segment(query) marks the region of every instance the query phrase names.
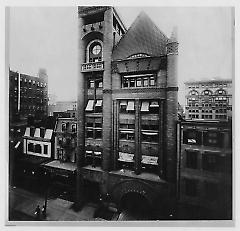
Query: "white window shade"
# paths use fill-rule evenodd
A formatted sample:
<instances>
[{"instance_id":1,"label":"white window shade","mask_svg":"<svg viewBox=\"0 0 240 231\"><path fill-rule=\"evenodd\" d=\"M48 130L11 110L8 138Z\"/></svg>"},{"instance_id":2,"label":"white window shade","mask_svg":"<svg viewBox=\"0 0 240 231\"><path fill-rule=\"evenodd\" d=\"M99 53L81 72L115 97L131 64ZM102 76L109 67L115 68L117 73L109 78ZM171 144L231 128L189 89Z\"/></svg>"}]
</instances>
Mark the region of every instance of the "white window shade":
<instances>
[{"instance_id":1,"label":"white window shade","mask_svg":"<svg viewBox=\"0 0 240 231\"><path fill-rule=\"evenodd\" d=\"M143 135L155 136L159 134L156 132L142 132Z\"/></svg>"},{"instance_id":2,"label":"white window shade","mask_svg":"<svg viewBox=\"0 0 240 231\"><path fill-rule=\"evenodd\" d=\"M141 110L142 112L146 112L149 111L149 102L145 101L147 102L142 102Z\"/></svg>"},{"instance_id":3,"label":"white window shade","mask_svg":"<svg viewBox=\"0 0 240 231\"><path fill-rule=\"evenodd\" d=\"M154 156L149 156L143 155L142 157L142 161L140 161L144 164L148 164L157 166L158 165L157 160L158 162L158 157Z\"/></svg>"},{"instance_id":4,"label":"white window shade","mask_svg":"<svg viewBox=\"0 0 240 231\"><path fill-rule=\"evenodd\" d=\"M125 100L123 101L122 102L121 100L120 105L127 105L127 101Z\"/></svg>"},{"instance_id":5,"label":"white window shade","mask_svg":"<svg viewBox=\"0 0 240 231\"><path fill-rule=\"evenodd\" d=\"M36 128L35 130L34 137L40 137L40 128Z\"/></svg>"},{"instance_id":6,"label":"white window shade","mask_svg":"<svg viewBox=\"0 0 240 231\"><path fill-rule=\"evenodd\" d=\"M94 105L97 106L101 107L102 105L102 100L97 100L96 104Z\"/></svg>"},{"instance_id":7,"label":"white window shade","mask_svg":"<svg viewBox=\"0 0 240 231\"><path fill-rule=\"evenodd\" d=\"M127 106L126 110L130 111L134 111L134 101L129 101Z\"/></svg>"},{"instance_id":8,"label":"white window shade","mask_svg":"<svg viewBox=\"0 0 240 231\"><path fill-rule=\"evenodd\" d=\"M94 101L95 100L89 100L87 105L85 111L93 111Z\"/></svg>"},{"instance_id":9,"label":"white window shade","mask_svg":"<svg viewBox=\"0 0 240 231\"><path fill-rule=\"evenodd\" d=\"M152 103L151 101L150 107L159 107L159 105L157 101L153 101Z\"/></svg>"},{"instance_id":10,"label":"white window shade","mask_svg":"<svg viewBox=\"0 0 240 231\"><path fill-rule=\"evenodd\" d=\"M49 141L52 137L53 131L52 129L46 129L46 130L45 134L44 139L49 139Z\"/></svg>"},{"instance_id":11,"label":"white window shade","mask_svg":"<svg viewBox=\"0 0 240 231\"><path fill-rule=\"evenodd\" d=\"M121 152L119 152L119 156L118 160L120 161L127 162L134 162L134 159L133 161L134 154L125 153Z\"/></svg>"},{"instance_id":12,"label":"white window shade","mask_svg":"<svg viewBox=\"0 0 240 231\"><path fill-rule=\"evenodd\" d=\"M30 127L27 127L25 131L25 132L24 136L28 136L29 138L30 134Z\"/></svg>"}]
</instances>

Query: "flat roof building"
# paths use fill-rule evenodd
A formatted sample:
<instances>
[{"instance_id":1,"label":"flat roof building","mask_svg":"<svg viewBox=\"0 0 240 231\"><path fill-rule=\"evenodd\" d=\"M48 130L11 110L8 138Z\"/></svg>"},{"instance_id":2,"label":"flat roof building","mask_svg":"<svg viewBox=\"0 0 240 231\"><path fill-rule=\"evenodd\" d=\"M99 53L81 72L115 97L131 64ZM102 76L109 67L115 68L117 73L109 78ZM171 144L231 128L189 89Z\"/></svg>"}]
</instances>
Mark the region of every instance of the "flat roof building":
<instances>
[{"instance_id":1,"label":"flat roof building","mask_svg":"<svg viewBox=\"0 0 240 231\"><path fill-rule=\"evenodd\" d=\"M191 81L185 82L185 99L186 97L185 106L185 119L196 119L219 120L227 120L231 119L232 115L232 80L209 80L207 81Z\"/></svg>"}]
</instances>

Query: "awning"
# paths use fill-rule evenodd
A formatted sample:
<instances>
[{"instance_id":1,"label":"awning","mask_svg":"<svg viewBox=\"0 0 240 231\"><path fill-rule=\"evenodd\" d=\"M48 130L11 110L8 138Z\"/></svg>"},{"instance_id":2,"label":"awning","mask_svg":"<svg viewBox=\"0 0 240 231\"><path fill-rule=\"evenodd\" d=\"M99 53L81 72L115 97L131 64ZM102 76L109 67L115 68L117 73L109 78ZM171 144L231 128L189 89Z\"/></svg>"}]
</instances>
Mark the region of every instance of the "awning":
<instances>
[{"instance_id":1,"label":"awning","mask_svg":"<svg viewBox=\"0 0 240 231\"><path fill-rule=\"evenodd\" d=\"M126 110L130 111L134 111L134 101L128 101L128 104Z\"/></svg>"},{"instance_id":2,"label":"awning","mask_svg":"<svg viewBox=\"0 0 240 231\"><path fill-rule=\"evenodd\" d=\"M127 101L126 100L122 100L121 102L120 100L120 105L127 105Z\"/></svg>"},{"instance_id":3,"label":"awning","mask_svg":"<svg viewBox=\"0 0 240 231\"><path fill-rule=\"evenodd\" d=\"M156 132L142 132L142 134L146 135L155 136L153 135L158 135L158 133Z\"/></svg>"},{"instance_id":4,"label":"awning","mask_svg":"<svg viewBox=\"0 0 240 231\"><path fill-rule=\"evenodd\" d=\"M24 136L28 136L29 138L30 134L30 127L27 127L25 131L25 132Z\"/></svg>"},{"instance_id":5,"label":"awning","mask_svg":"<svg viewBox=\"0 0 240 231\"><path fill-rule=\"evenodd\" d=\"M102 105L102 100L97 100L96 104L94 105L97 106L101 107Z\"/></svg>"},{"instance_id":6,"label":"awning","mask_svg":"<svg viewBox=\"0 0 240 231\"><path fill-rule=\"evenodd\" d=\"M149 102L147 101L143 102L142 103L141 110L142 112L146 112L149 111Z\"/></svg>"},{"instance_id":7,"label":"awning","mask_svg":"<svg viewBox=\"0 0 240 231\"><path fill-rule=\"evenodd\" d=\"M94 100L89 100L87 106L85 110L88 111L93 111Z\"/></svg>"},{"instance_id":8,"label":"awning","mask_svg":"<svg viewBox=\"0 0 240 231\"><path fill-rule=\"evenodd\" d=\"M53 131L52 129L46 129L46 130L45 134L44 139L49 139L49 141L52 137Z\"/></svg>"},{"instance_id":9,"label":"awning","mask_svg":"<svg viewBox=\"0 0 240 231\"><path fill-rule=\"evenodd\" d=\"M35 130L34 137L38 137L39 139L40 135L40 128L36 128Z\"/></svg>"},{"instance_id":10,"label":"awning","mask_svg":"<svg viewBox=\"0 0 240 231\"><path fill-rule=\"evenodd\" d=\"M152 103L151 101L150 107L159 107L159 105L157 101L153 101Z\"/></svg>"},{"instance_id":11,"label":"awning","mask_svg":"<svg viewBox=\"0 0 240 231\"><path fill-rule=\"evenodd\" d=\"M92 151L86 150L86 154L92 154Z\"/></svg>"}]
</instances>

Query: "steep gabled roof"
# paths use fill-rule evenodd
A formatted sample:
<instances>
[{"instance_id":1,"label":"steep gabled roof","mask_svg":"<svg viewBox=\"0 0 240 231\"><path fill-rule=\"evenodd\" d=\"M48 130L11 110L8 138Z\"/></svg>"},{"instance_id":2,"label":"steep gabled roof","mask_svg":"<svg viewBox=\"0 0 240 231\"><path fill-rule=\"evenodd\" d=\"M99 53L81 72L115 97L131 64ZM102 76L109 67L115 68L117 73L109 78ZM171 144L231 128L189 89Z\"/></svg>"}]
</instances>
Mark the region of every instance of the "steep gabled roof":
<instances>
[{"instance_id":1,"label":"steep gabled roof","mask_svg":"<svg viewBox=\"0 0 240 231\"><path fill-rule=\"evenodd\" d=\"M125 35L121 39L113 51L113 60L118 60L125 59L132 55L136 54L141 53L147 54L151 56L158 56L166 54L166 44L168 39L158 28L147 15L142 11L135 20Z\"/></svg>"}]
</instances>

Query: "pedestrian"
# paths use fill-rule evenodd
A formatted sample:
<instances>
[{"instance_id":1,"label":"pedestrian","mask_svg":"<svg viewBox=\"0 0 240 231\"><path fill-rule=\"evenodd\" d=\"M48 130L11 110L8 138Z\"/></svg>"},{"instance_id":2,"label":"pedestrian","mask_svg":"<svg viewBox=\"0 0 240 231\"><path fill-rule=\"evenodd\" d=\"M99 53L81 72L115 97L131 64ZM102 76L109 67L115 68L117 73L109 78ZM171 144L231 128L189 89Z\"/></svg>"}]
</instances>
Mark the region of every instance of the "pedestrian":
<instances>
[{"instance_id":1,"label":"pedestrian","mask_svg":"<svg viewBox=\"0 0 240 231\"><path fill-rule=\"evenodd\" d=\"M34 213L37 220L40 220L40 207L38 204L35 210L35 213Z\"/></svg>"},{"instance_id":2,"label":"pedestrian","mask_svg":"<svg viewBox=\"0 0 240 231\"><path fill-rule=\"evenodd\" d=\"M42 215L45 220L46 217L46 207L47 206L43 205L42 210Z\"/></svg>"}]
</instances>

